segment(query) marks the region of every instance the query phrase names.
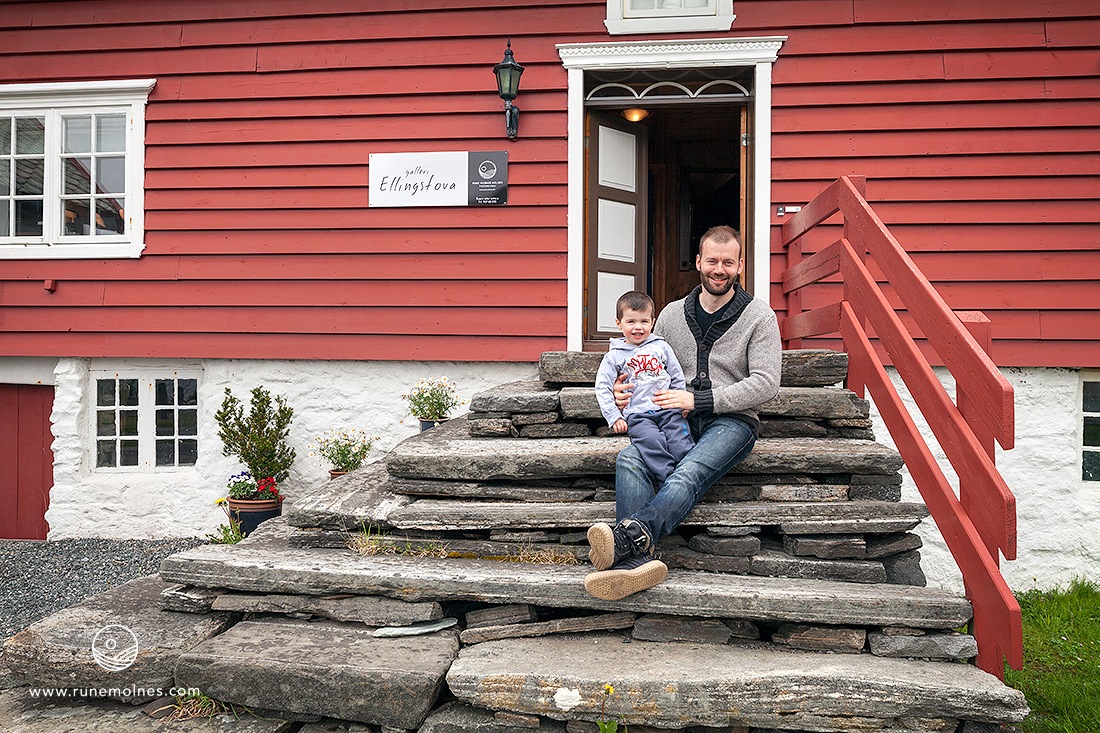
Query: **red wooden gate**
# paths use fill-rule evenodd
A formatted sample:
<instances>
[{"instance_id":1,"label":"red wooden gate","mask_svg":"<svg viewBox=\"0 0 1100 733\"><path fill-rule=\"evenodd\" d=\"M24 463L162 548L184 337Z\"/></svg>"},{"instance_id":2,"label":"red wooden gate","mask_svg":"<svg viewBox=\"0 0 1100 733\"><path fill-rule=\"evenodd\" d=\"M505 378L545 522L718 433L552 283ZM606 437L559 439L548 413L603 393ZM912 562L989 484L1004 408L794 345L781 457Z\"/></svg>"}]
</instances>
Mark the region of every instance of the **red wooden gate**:
<instances>
[{"instance_id":1,"label":"red wooden gate","mask_svg":"<svg viewBox=\"0 0 1100 733\"><path fill-rule=\"evenodd\" d=\"M0 384L0 539L46 539L48 528L45 518L53 476L52 436L50 422L54 393L52 386Z\"/></svg>"}]
</instances>

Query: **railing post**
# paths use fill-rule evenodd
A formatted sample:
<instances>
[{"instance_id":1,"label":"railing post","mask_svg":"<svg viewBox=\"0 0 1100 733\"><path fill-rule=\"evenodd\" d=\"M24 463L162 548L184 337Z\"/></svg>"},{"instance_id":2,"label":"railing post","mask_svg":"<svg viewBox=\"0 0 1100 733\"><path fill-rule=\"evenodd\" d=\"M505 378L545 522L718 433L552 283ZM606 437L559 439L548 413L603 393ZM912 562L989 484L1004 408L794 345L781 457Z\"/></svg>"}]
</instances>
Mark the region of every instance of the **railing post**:
<instances>
[{"instance_id":1,"label":"railing post","mask_svg":"<svg viewBox=\"0 0 1100 733\"><path fill-rule=\"evenodd\" d=\"M854 228L848 215L841 209L843 220L843 236L850 244L859 258L865 262L867 250L860 235ZM860 373L858 367L853 367L850 362L845 386L860 398L865 398L866 377ZM843 287L843 300L850 304L861 328L866 331L867 322L866 318L856 299L852 295L849 284L845 281ZM861 196L865 198L866 188L866 176L849 176L846 177Z\"/></svg>"},{"instance_id":2,"label":"railing post","mask_svg":"<svg viewBox=\"0 0 1100 733\"><path fill-rule=\"evenodd\" d=\"M786 293L786 317L802 314L802 288L798 288ZM802 260L802 238L800 237L786 245L786 266L788 271ZM802 348L802 338L795 338L786 340L785 348L792 349Z\"/></svg>"}]
</instances>

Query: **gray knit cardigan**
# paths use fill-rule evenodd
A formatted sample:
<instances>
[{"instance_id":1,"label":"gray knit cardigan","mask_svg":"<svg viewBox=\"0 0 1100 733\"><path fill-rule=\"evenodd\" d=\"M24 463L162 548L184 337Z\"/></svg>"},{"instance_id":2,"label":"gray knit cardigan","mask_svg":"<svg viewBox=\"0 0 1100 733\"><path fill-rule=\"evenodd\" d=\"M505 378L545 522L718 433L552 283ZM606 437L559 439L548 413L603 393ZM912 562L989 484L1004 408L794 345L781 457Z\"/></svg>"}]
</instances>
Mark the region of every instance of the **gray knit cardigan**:
<instances>
[{"instance_id":1,"label":"gray knit cardigan","mask_svg":"<svg viewBox=\"0 0 1100 733\"><path fill-rule=\"evenodd\" d=\"M688 323L687 308L694 309L701 286L697 286L688 296L667 305L661 312L654 326L654 332L664 338L672 348L680 363L690 390L694 392L695 404L694 416L705 417L708 413L743 416L755 428L759 422L756 407L778 395L782 363L780 334L776 315L764 300L748 296L742 291L741 300L747 300L742 311L735 308L712 326L712 330L734 316L736 320L713 344L704 338L697 339Z\"/></svg>"}]
</instances>

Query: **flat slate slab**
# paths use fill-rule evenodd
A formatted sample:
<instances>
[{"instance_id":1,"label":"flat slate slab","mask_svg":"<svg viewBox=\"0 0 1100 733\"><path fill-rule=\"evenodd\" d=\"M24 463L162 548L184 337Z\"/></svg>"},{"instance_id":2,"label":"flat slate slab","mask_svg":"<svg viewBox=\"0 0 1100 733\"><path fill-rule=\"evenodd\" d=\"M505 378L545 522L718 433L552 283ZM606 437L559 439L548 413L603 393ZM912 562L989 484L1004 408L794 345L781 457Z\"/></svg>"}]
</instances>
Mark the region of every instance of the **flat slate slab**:
<instances>
[{"instance_id":1,"label":"flat slate slab","mask_svg":"<svg viewBox=\"0 0 1100 733\"><path fill-rule=\"evenodd\" d=\"M372 629L329 622L307 623L247 621L181 655L176 668L176 681L179 686L196 687L212 698L253 707L320 715L409 730L418 728L429 713L441 689L444 676L460 646L454 629L426 635L396 638L374 638Z\"/></svg>"},{"instance_id":2,"label":"flat slate slab","mask_svg":"<svg viewBox=\"0 0 1100 733\"><path fill-rule=\"evenodd\" d=\"M846 389L815 387L785 387L779 387L778 396L756 408L761 417L804 418L821 419L866 418L869 413L869 402L856 396L854 392ZM601 415L593 387L562 387L559 394L561 414L567 420L599 419Z\"/></svg>"},{"instance_id":3,"label":"flat slate slab","mask_svg":"<svg viewBox=\"0 0 1100 733\"><path fill-rule=\"evenodd\" d=\"M281 614L304 613L345 622L357 622L372 626L408 626L419 623L443 618L443 610L437 602L411 603L382 596L353 595L349 597L311 596L276 594L244 594L227 592L217 597L213 602L213 610L258 613L277 613Z\"/></svg>"},{"instance_id":4,"label":"flat slate slab","mask_svg":"<svg viewBox=\"0 0 1100 733\"><path fill-rule=\"evenodd\" d=\"M613 474L617 453L629 443L629 438L617 436L605 438L595 437L529 439L477 438L469 435L463 418L456 418L442 426L405 440L392 450L386 461L389 473L406 478L477 481ZM745 474L892 474L901 468L902 460L897 452L873 441L823 438L777 438L758 440L751 453L733 472Z\"/></svg>"},{"instance_id":5,"label":"flat slate slab","mask_svg":"<svg viewBox=\"0 0 1100 733\"><path fill-rule=\"evenodd\" d=\"M874 730L953 730L950 725L939 727L940 722L964 719L1017 724L1029 713L1023 694L973 666L879 658L866 655L832 655L798 652L778 654L770 650L728 646L637 641L625 645L617 634L491 641L462 650L447 675L448 687L459 700L479 707L508 710L558 719L599 720L603 701L602 685L610 680L616 691L606 701L606 719L623 719L627 724L677 729L692 724L710 726L797 727L819 731Z\"/></svg>"},{"instance_id":6,"label":"flat slate slab","mask_svg":"<svg viewBox=\"0 0 1100 733\"><path fill-rule=\"evenodd\" d=\"M289 721L261 718L245 714L234 715L228 714L184 720L153 719L142 712L142 708L109 700L83 699L32 698L27 687L0 693L0 729L7 733L285 733L293 725Z\"/></svg>"},{"instance_id":7,"label":"flat slate slab","mask_svg":"<svg viewBox=\"0 0 1100 733\"><path fill-rule=\"evenodd\" d=\"M364 523L384 526L388 512L414 501L409 497L393 493L387 482L389 475L383 462L376 462L316 487L306 496L295 500L287 512L286 523L296 527L316 527L334 529L350 529L358 527ZM447 429L443 426L435 428L431 432Z\"/></svg>"},{"instance_id":8,"label":"flat slate slab","mask_svg":"<svg viewBox=\"0 0 1100 733\"><path fill-rule=\"evenodd\" d=\"M172 671L179 655L230 626L233 614L225 613L196 614L165 611L160 608L160 595L169 585L155 576L146 576L121 585L54 614L32 625L10 639L4 647L4 659L16 677L31 686L53 688L104 688L110 690L108 698L136 704L151 701L173 686ZM120 669L132 657L132 664Z\"/></svg>"},{"instance_id":9,"label":"flat slate slab","mask_svg":"<svg viewBox=\"0 0 1100 733\"><path fill-rule=\"evenodd\" d=\"M704 503L697 504L682 522L688 526L790 525L796 529L812 528L824 523L857 528L844 530L850 532L899 532L898 525L909 530L929 514L924 504L892 502L746 502ZM386 518L390 526L399 529L444 530L468 530L502 528L533 529L587 527L596 522L614 520L615 502L591 502L571 504L527 502L523 503L421 500L393 512Z\"/></svg>"},{"instance_id":10,"label":"flat slate slab","mask_svg":"<svg viewBox=\"0 0 1100 733\"><path fill-rule=\"evenodd\" d=\"M470 600L493 604L527 603L558 608L581 608L753 620L949 629L959 627L971 619L971 606L964 598L931 588L717 574L684 570L670 570L666 581L651 589L617 601L604 601L587 594L582 582L592 567L477 560L381 556L359 557L346 551L322 549L265 549L208 544L173 555L162 563L161 574L166 581L255 592L313 595L332 593L384 595L409 601Z\"/></svg>"}]
</instances>

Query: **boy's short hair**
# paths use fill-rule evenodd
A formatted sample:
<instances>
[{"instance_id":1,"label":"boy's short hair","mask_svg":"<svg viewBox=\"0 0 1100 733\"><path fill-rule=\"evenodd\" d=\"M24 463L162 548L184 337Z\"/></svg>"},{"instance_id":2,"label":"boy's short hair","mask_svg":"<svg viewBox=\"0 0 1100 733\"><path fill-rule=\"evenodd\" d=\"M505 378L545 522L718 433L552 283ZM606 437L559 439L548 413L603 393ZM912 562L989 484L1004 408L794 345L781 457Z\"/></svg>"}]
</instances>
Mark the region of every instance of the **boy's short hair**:
<instances>
[{"instance_id":1,"label":"boy's short hair","mask_svg":"<svg viewBox=\"0 0 1100 733\"><path fill-rule=\"evenodd\" d=\"M629 309L638 312L647 312L654 316L655 305L653 299L646 293L639 291L628 291L619 297L616 304L616 319L621 319L624 310Z\"/></svg>"}]
</instances>

